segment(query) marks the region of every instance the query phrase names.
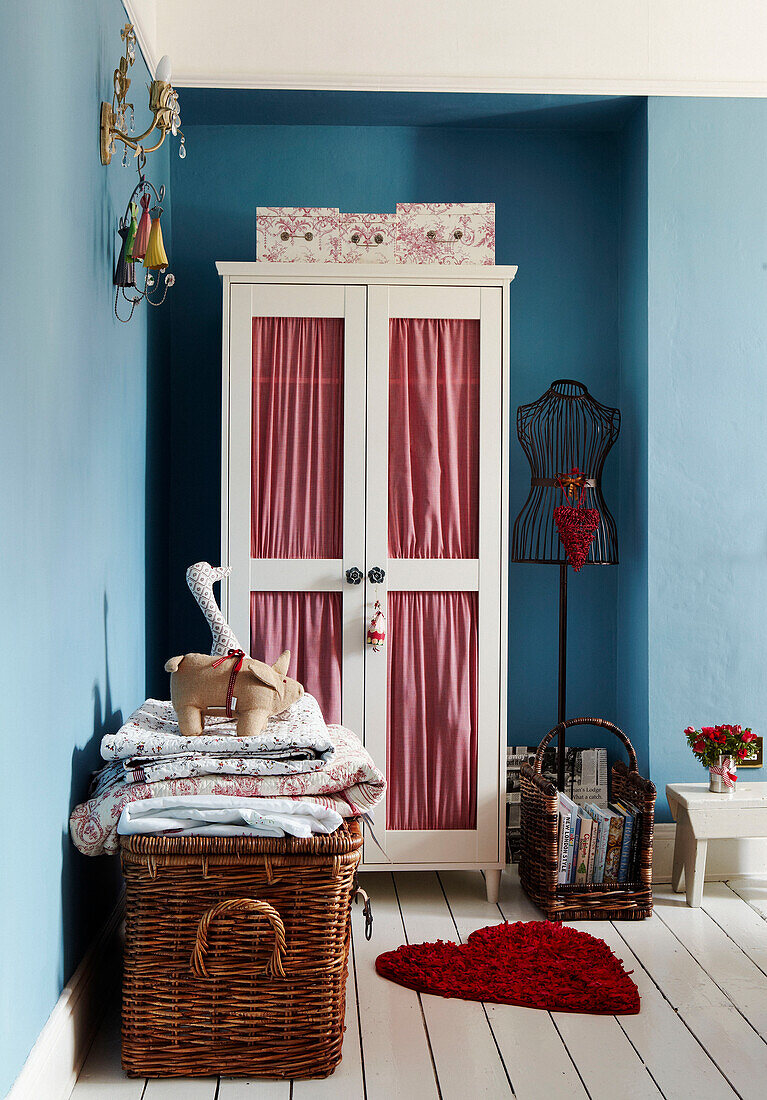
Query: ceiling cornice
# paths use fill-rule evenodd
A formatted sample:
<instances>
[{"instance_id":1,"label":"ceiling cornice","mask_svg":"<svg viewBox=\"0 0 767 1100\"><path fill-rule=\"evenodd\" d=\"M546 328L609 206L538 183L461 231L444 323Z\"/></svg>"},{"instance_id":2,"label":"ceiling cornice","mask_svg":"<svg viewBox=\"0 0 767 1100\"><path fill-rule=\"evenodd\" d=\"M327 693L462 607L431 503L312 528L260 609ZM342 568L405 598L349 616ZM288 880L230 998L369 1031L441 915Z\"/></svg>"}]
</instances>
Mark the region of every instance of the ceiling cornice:
<instances>
[{"instance_id":1,"label":"ceiling cornice","mask_svg":"<svg viewBox=\"0 0 767 1100\"><path fill-rule=\"evenodd\" d=\"M174 75L173 84L178 88L244 89L321 91L469 93L635 96L725 97L767 98L767 81L710 81L608 78L489 78L457 78L453 76L398 77L365 75L358 78L331 79L322 75L314 76L303 74L273 74L267 77L196 76L182 72Z\"/></svg>"}]
</instances>

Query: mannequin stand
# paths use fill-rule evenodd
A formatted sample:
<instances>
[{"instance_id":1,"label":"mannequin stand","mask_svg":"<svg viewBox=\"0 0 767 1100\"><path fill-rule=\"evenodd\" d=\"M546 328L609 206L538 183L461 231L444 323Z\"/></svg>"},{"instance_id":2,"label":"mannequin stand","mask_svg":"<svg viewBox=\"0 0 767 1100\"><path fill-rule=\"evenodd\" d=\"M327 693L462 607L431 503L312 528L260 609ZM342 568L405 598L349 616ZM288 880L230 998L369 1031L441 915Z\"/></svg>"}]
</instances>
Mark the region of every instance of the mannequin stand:
<instances>
[{"instance_id":1,"label":"mannequin stand","mask_svg":"<svg viewBox=\"0 0 767 1100\"><path fill-rule=\"evenodd\" d=\"M559 567L560 574L559 595L559 648L558 671L558 700L557 723L562 724L566 718L567 629L567 575L568 567L567 563L561 563ZM564 743L565 731L561 724L558 735L558 790L564 790L565 770L565 747Z\"/></svg>"}]
</instances>

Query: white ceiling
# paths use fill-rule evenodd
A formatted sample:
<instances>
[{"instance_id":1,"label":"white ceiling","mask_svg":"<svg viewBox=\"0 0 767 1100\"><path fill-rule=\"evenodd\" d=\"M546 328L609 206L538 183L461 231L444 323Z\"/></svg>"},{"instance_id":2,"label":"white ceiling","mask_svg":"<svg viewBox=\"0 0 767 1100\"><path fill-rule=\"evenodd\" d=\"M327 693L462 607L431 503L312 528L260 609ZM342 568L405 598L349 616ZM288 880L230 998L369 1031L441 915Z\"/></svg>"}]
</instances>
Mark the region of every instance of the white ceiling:
<instances>
[{"instance_id":1,"label":"white ceiling","mask_svg":"<svg viewBox=\"0 0 767 1100\"><path fill-rule=\"evenodd\" d=\"M175 86L374 90L489 91L594 94L651 94L767 96L767 0L122 0L138 29L140 43L151 69L163 52L171 55Z\"/></svg>"}]
</instances>

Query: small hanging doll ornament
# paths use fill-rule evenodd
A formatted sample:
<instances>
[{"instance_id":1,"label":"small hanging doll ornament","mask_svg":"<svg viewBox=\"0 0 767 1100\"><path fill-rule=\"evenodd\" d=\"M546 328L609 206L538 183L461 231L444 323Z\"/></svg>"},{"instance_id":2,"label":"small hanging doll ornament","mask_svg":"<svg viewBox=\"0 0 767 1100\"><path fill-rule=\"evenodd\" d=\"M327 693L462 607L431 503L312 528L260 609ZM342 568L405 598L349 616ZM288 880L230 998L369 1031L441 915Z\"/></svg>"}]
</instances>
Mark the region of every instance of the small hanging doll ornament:
<instances>
[{"instance_id":1,"label":"small hanging doll ornament","mask_svg":"<svg viewBox=\"0 0 767 1100\"><path fill-rule=\"evenodd\" d=\"M568 560L574 571L578 572L587 561L601 518L597 509L581 506L587 476L575 467L567 474L557 474L557 481L568 500L574 502L557 506L553 511L554 521Z\"/></svg>"},{"instance_id":2,"label":"small hanging doll ornament","mask_svg":"<svg viewBox=\"0 0 767 1100\"><path fill-rule=\"evenodd\" d=\"M150 195L146 192L141 196L140 203L143 211L138 226L137 232L132 245L131 254L134 262L143 260L146 252L151 230L151 218L149 213Z\"/></svg>"},{"instance_id":3,"label":"small hanging doll ornament","mask_svg":"<svg viewBox=\"0 0 767 1100\"><path fill-rule=\"evenodd\" d=\"M377 598L374 605L374 610L367 633L367 643L372 646L374 652L378 652L382 648L386 638L385 621L385 617L380 602Z\"/></svg>"}]
</instances>

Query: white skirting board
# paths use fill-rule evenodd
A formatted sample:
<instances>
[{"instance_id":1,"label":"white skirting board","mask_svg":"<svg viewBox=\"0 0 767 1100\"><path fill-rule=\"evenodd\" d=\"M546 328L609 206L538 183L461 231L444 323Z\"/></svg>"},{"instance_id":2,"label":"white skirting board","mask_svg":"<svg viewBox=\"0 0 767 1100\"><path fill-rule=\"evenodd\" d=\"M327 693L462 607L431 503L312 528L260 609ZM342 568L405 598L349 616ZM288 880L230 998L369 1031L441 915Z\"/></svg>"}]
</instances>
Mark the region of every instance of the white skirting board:
<instances>
[{"instance_id":1,"label":"white skirting board","mask_svg":"<svg viewBox=\"0 0 767 1100\"><path fill-rule=\"evenodd\" d=\"M114 910L63 990L13 1086L5 1100L68 1100L110 997L117 983L122 955L120 940L125 897L121 895Z\"/></svg>"},{"instance_id":2,"label":"white skirting board","mask_svg":"<svg viewBox=\"0 0 767 1100\"><path fill-rule=\"evenodd\" d=\"M767 871L767 838L731 838L733 839L709 840L705 879L720 881L730 878L751 875L764 875ZM672 823L657 823L654 828L653 855L653 880L658 883L671 883L674 841L676 825Z\"/></svg>"}]
</instances>

